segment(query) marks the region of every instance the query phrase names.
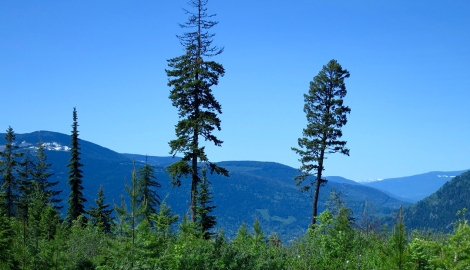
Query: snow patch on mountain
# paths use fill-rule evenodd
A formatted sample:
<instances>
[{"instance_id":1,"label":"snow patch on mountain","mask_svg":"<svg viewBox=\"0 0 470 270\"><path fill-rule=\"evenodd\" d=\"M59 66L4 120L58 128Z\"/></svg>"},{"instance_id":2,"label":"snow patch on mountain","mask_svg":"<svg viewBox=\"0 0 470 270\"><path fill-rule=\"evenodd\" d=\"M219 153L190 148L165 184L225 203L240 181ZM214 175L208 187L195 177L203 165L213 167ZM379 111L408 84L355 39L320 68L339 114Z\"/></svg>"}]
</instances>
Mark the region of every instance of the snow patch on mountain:
<instances>
[{"instance_id":1,"label":"snow patch on mountain","mask_svg":"<svg viewBox=\"0 0 470 270\"><path fill-rule=\"evenodd\" d=\"M371 178L373 179L360 180L356 181L362 183L366 183L380 181L385 180L382 178Z\"/></svg>"},{"instance_id":2,"label":"snow patch on mountain","mask_svg":"<svg viewBox=\"0 0 470 270\"><path fill-rule=\"evenodd\" d=\"M44 146L46 150L55 151L69 151L72 149L68 146L64 146L56 142L52 142L48 143L44 143ZM34 148L37 149L37 147Z\"/></svg>"},{"instance_id":3,"label":"snow patch on mountain","mask_svg":"<svg viewBox=\"0 0 470 270\"><path fill-rule=\"evenodd\" d=\"M381 178L371 178L373 179L361 180L355 182L364 183L368 183L380 181L385 180ZM445 175L441 174L443 175L437 175L438 178L453 178L456 176L452 175Z\"/></svg>"},{"instance_id":4,"label":"snow patch on mountain","mask_svg":"<svg viewBox=\"0 0 470 270\"><path fill-rule=\"evenodd\" d=\"M46 150L53 151L70 151L71 147L64 145L59 144L61 143L53 142L45 142L43 143L45 151ZM30 149L34 151L38 149L38 147L37 146L32 144L25 141L24 141L20 143L13 143L13 145L17 145L19 148L24 149ZM5 145L0 145L0 151L2 151L5 149Z\"/></svg>"}]
</instances>

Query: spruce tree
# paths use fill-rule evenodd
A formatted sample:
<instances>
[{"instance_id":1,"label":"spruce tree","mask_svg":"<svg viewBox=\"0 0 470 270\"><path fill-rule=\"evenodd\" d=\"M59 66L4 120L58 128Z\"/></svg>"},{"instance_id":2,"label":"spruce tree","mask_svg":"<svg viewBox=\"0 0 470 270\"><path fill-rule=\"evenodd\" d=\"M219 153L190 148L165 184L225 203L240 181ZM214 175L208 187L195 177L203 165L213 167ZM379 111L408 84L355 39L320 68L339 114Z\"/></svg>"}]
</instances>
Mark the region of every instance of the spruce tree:
<instances>
[{"instance_id":1,"label":"spruce tree","mask_svg":"<svg viewBox=\"0 0 470 270\"><path fill-rule=\"evenodd\" d=\"M18 216L22 218L26 222L28 215L28 209L31 199L33 189L32 180L32 172L34 165L31 155L30 151L26 151L24 155L23 159L19 164L19 168L17 169L19 198L18 205Z\"/></svg>"},{"instance_id":2,"label":"spruce tree","mask_svg":"<svg viewBox=\"0 0 470 270\"><path fill-rule=\"evenodd\" d=\"M310 83L309 93L304 95L305 104L304 109L307 119L307 126L303 131L303 137L298 139L299 148L293 148L291 149L301 156L299 160L302 164L299 170L303 173L295 177L298 186L302 184L307 178L311 181L300 189L303 191L308 191L312 185L314 189L311 224L316 224L317 208L320 186L327 182L322 177L325 155L338 152L349 156L349 149L346 148L346 141L341 141L342 133L341 129L347 122L347 116L350 112L350 108L343 105L343 99L347 93L344 79L350 76L349 72L341 67L341 65L335 60L331 60L319 73Z\"/></svg>"},{"instance_id":3,"label":"spruce tree","mask_svg":"<svg viewBox=\"0 0 470 270\"><path fill-rule=\"evenodd\" d=\"M157 234L159 234L165 239L172 238L175 234L172 225L178 221L179 217L180 216L175 214L171 211L171 207L166 204L166 203L164 199L159 206L159 209L158 214L154 215L151 216L151 221L155 224L154 228Z\"/></svg>"},{"instance_id":4,"label":"spruce tree","mask_svg":"<svg viewBox=\"0 0 470 270\"><path fill-rule=\"evenodd\" d=\"M14 131L10 126L7 130L5 137L6 142L4 152L0 151L0 157L2 160L2 167L0 168L2 177L2 181L0 183L0 188L4 191L5 195L5 201L6 213L7 217L11 217L15 215L15 210L18 199L18 187L17 178L13 172L17 169L18 163L16 159L22 156L24 154L14 151L20 148L14 144L16 137Z\"/></svg>"},{"instance_id":5,"label":"spruce tree","mask_svg":"<svg viewBox=\"0 0 470 270\"><path fill-rule=\"evenodd\" d=\"M266 244L265 243L265 236L258 219L257 217L256 219L253 226L253 243L255 247Z\"/></svg>"},{"instance_id":6,"label":"spruce tree","mask_svg":"<svg viewBox=\"0 0 470 270\"><path fill-rule=\"evenodd\" d=\"M214 135L212 131L221 129L221 122L217 115L222 113L220 104L215 98L210 87L218 85L219 77L223 76L225 71L222 65L208 59L221 53L223 49L212 45L214 34L207 31L218 23L209 19L216 15L208 15L206 5L208 0L190 0L189 5L196 10L193 12L185 10L189 15L188 22L179 26L191 30L178 37L186 51L184 55L168 60L169 70L165 71L169 79L168 86L172 87L169 98L178 110L179 120L175 128L177 139L168 142L171 148L170 154L174 156L179 153L183 153L183 158L167 168L170 174L173 185L180 186L182 178L190 176L191 180L191 194L190 205L191 221L196 221L196 197L197 189L200 179L198 163L205 163L209 168L211 173L215 171L216 173L228 176L228 171L210 162L205 152L205 148L199 144L200 139L212 142L216 146L221 146L223 142Z\"/></svg>"},{"instance_id":7,"label":"spruce tree","mask_svg":"<svg viewBox=\"0 0 470 270\"><path fill-rule=\"evenodd\" d=\"M160 188L162 186L157 182L157 178L155 176L155 171L154 167L149 165L146 158L146 164L138 170L138 175L139 179L138 180L140 187L140 191L141 193L137 203L141 204L146 203L146 207L144 215L144 218L148 220L151 214L157 214L157 208L160 203L160 198L157 193L156 188Z\"/></svg>"},{"instance_id":8,"label":"spruce tree","mask_svg":"<svg viewBox=\"0 0 470 270\"><path fill-rule=\"evenodd\" d=\"M206 170L205 166L202 170L202 180L199 184L198 192L196 198L196 221L199 230L203 238L209 239L213 234L208 231L215 227L216 223L216 217L209 214L214 210L215 206L211 206L209 205L212 201L213 196L209 188L210 184L208 181L206 174Z\"/></svg>"},{"instance_id":9,"label":"spruce tree","mask_svg":"<svg viewBox=\"0 0 470 270\"><path fill-rule=\"evenodd\" d=\"M67 167L69 168L68 175L68 184L71 190L68 202L69 206L67 212L67 220L71 226L73 221L77 219L81 214L84 219L84 223L86 223L86 218L85 216L86 212L84 206L85 199L82 193L83 188L82 183L82 171L80 168L84 166L80 162L80 149L79 144L78 131L77 112L74 106L73 113L73 119L71 139L71 151L70 149L71 158Z\"/></svg>"},{"instance_id":10,"label":"spruce tree","mask_svg":"<svg viewBox=\"0 0 470 270\"><path fill-rule=\"evenodd\" d=\"M21 252L21 264L23 269L26 269L28 264L30 264L29 258L31 258L30 254L29 250L30 244L31 229L29 220L30 213L30 209L33 201L32 197L34 189L32 178L32 169L34 165L32 159L30 151L25 151L24 156L17 169L18 183L18 188L19 196L18 194L17 216L20 222L17 225L21 224L21 243L20 248Z\"/></svg>"},{"instance_id":11,"label":"spruce tree","mask_svg":"<svg viewBox=\"0 0 470 270\"><path fill-rule=\"evenodd\" d=\"M42 238L43 240L50 241L53 237L55 233L57 225L59 221L59 213L50 201L49 195L45 191L41 189L40 185L36 181L32 181L32 186L31 199L29 204L28 219L29 227L29 231L33 234L29 236L38 239Z\"/></svg>"},{"instance_id":12,"label":"spruce tree","mask_svg":"<svg viewBox=\"0 0 470 270\"><path fill-rule=\"evenodd\" d=\"M37 146L37 151L35 157L35 161L34 166L32 172L32 180L37 182L39 189L44 192L48 203L52 203L56 209L61 209L62 207L58 205L62 200L56 197L63 191L59 190L53 190L51 189L59 183L58 181L51 182L49 179L54 174L50 172L51 163L47 163L47 157L45 153L45 147L43 142L39 142Z\"/></svg>"},{"instance_id":13,"label":"spruce tree","mask_svg":"<svg viewBox=\"0 0 470 270\"><path fill-rule=\"evenodd\" d=\"M104 192L101 185L96 196L98 196L95 202L97 207L92 207L88 212L92 226L96 228L100 231L107 233L111 232L112 219L111 215L114 209L107 209L111 204L105 204L105 199Z\"/></svg>"},{"instance_id":14,"label":"spruce tree","mask_svg":"<svg viewBox=\"0 0 470 270\"><path fill-rule=\"evenodd\" d=\"M15 235L15 231L14 231L12 219L7 216L6 198L6 194L0 189L0 269L14 269L15 263L13 250L14 250Z\"/></svg>"}]
</instances>

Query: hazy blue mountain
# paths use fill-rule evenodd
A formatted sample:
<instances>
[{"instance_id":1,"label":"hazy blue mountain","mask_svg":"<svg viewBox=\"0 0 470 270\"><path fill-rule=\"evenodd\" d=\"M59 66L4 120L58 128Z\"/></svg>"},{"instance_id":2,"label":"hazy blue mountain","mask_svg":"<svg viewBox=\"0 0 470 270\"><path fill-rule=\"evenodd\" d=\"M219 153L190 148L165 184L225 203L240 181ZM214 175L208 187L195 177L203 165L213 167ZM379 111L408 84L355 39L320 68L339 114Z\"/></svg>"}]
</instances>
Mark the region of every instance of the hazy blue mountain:
<instances>
[{"instance_id":1,"label":"hazy blue mountain","mask_svg":"<svg viewBox=\"0 0 470 270\"><path fill-rule=\"evenodd\" d=\"M147 162L150 164L161 166L165 167L181 159L181 157L174 156L176 157L168 156L163 157L157 156L149 156L145 155L133 154L123 153L124 156L132 159L133 157L135 161L137 161L143 163Z\"/></svg>"},{"instance_id":2,"label":"hazy blue mountain","mask_svg":"<svg viewBox=\"0 0 470 270\"><path fill-rule=\"evenodd\" d=\"M392 194L399 198L412 202L416 202L432 194L454 177L461 174L467 170L460 171L445 172L439 171L432 172L411 176L385 179L380 181L362 183L364 185L376 188Z\"/></svg>"},{"instance_id":3,"label":"hazy blue mountain","mask_svg":"<svg viewBox=\"0 0 470 270\"><path fill-rule=\"evenodd\" d=\"M361 183L356 182L352 180L350 180L340 176L326 176L325 178L330 181L336 182L339 183L344 183L354 185L361 185Z\"/></svg>"},{"instance_id":4,"label":"hazy blue mountain","mask_svg":"<svg viewBox=\"0 0 470 270\"><path fill-rule=\"evenodd\" d=\"M302 234L308 226L310 221L312 200L309 193L300 193L293 178L298 174L298 170L284 165L272 162L242 161L228 161L217 163L230 171L230 177L210 176L214 198L214 203L217 207L214 212L217 217L218 229L223 229L229 237L234 235L243 221L250 227L258 218L264 230L268 233L274 231L280 234L283 239L288 239ZM125 194L124 188L125 178L129 183L133 167L132 158L134 158L136 166L141 166L147 157L142 155L128 154L121 154L87 141L81 140L81 160L84 165L83 170L84 196L90 204L95 199L98 188L102 185L108 202L119 203L121 194ZM367 200L372 205L370 210L379 215L387 215L400 206L408 203L397 200L378 190L340 177L329 177L330 181L321 189L319 205L319 211L323 211L325 201L332 188L342 193L341 197L352 210L354 215L360 215ZM49 163L53 163L52 170L54 174L52 181L60 181L58 188L63 190L62 196L65 204L69 193L69 188L67 184L67 164L70 158L67 148L70 141L70 136L54 132L42 131L25 134L17 134L17 144L21 146L21 151L35 151L34 146L41 140L48 145L46 152ZM183 180L182 188L171 188L169 176L165 171L165 167L179 158L148 156L147 161L155 166L157 179L163 186L158 192L162 198L166 198L167 203L172 207L173 211L182 215L189 209L189 181ZM0 134L0 145L4 144L4 134Z\"/></svg>"},{"instance_id":5,"label":"hazy blue mountain","mask_svg":"<svg viewBox=\"0 0 470 270\"><path fill-rule=\"evenodd\" d=\"M299 174L298 170L282 164L271 162L245 161L225 161L217 164L230 171L230 177L211 176L212 189L214 193L214 203L217 207L214 212L218 218L218 223L228 235L233 235L242 223L252 224L258 218L263 228L268 231L275 231L284 236L294 236L302 234L310 223L312 200L309 193L301 193L292 178ZM378 215L387 215L402 205L409 205L409 203L397 200L376 189L361 185L353 181L338 177L332 177L326 185L320 189L319 212L325 210L325 201L333 188L342 194L341 198L345 201L347 206L351 207L356 217L360 215L364 207L366 201L370 203L371 211ZM185 203L186 210L189 204L189 191L186 187L183 197L179 192L170 194L172 205L179 205L175 200L182 199ZM183 184L187 186L187 182Z\"/></svg>"}]
</instances>

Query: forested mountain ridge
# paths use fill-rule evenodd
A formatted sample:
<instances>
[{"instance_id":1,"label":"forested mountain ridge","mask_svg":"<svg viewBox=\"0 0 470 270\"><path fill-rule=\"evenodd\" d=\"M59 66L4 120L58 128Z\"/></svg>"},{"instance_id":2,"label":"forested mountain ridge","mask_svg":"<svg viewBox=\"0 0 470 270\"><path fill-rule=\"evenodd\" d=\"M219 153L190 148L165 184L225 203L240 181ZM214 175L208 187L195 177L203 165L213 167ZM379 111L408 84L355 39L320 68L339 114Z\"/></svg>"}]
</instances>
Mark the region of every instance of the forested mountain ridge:
<instances>
[{"instance_id":1,"label":"forested mountain ridge","mask_svg":"<svg viewBox=\"0 0 470 270\"><path fill-rule=\"evenodd\" d=\"M285 165L272 162L242 161L227 161L217 163L230 171L230 178L213 175L209 177L212 184L215 208L214 213L217 217L218 228L224 230L228 236L234 235L242 222L252 224L257 219L268 232L274 231L285 237L293 237L303 234L309 223L311 200L309 194L301 193L295 185L294 176L298 174L298 170ZM123 155L85 140L80 140L83 175L84 194L88 201L88 204L92 203L100 186L102 186L108 201L120 204L120 195L125 193L124 188L125 183L130 181L133 166L132 157L139 168L145 162L146 156L129 154ZM372 211L379 215L387 215L400 206L408 203L397 200L376 189L364 186L349 180L339 177L331 177L329 182L322 189L320 200L320 211L325 210L325 202L333 188L340 193L347 206L352 208L354 217L360 215L367 200L370 204ZM69 192L69 188L66 183L67 175L67 169L66 165L70 158L69 153L66 149L70 142L70 136L55 132L42 131L23 134L17 134L16 144L21 145L20 151L33 150L35 146L39 141L56 146L46 151L48 162L53 164L51 169L54 173L51 180L60 182L57 188L63 190L61 196L65 199ZM187 197L189 190L185 184L180 188L172 188L165 166L171 163L172 157L156 157L148 156L147 161L155 166L155 174L162 187L157 191L161 198L165 198L174 211L182 216L188 209ZM0 145L4 144L3 138L4 134L0 134Z\"/></svg>"},{"instance_id":2,"label":"forested mountain ridge","mask_svg":"<svg viewBox=\"0 0 470 270\"><path fill-rule=\"evenodd\" d=\"M470 209L470 170L455 177L450 181L446 183L436 192L415 204L408 207L403 210L405 225L409 228L424 228L448 232L453 229L453 224L457 219L456 213L464 208Z\"/></svg>"},{"instance_id":3,"label":"forested mountain ridge","mask_svg":"<svg viewBox=\"0 0 470 270\"><path fill-rule=\"evenodd\" d=\"M84 140L80 140L80 154L81 161L84 165L83 169L84 181L84 194L89 204L93 202L95 196L100 186L103 186L110 202L114 201L118 204L120 195L124 190L124 179L129 180L133 169L132 160L121 155L109 149ZM51 177L51 181L58 181L57 189L64 191L61 194L64 203L71 188L67 184L67 174L68 170L67 165L70 159L70 152L65 148L70 146L70 135L48 131L36 131L36 132L21 134L16 134L16 144L20 146L19 151L36 151L37 143L41 141L46 145L45 151L47 156L48 163L52 164L51 171L55 174ZM4 145L4 134L0 132L0 145ZM47 145L52 145L55 147L47 147Z\"/></svg>"}]
</instances>

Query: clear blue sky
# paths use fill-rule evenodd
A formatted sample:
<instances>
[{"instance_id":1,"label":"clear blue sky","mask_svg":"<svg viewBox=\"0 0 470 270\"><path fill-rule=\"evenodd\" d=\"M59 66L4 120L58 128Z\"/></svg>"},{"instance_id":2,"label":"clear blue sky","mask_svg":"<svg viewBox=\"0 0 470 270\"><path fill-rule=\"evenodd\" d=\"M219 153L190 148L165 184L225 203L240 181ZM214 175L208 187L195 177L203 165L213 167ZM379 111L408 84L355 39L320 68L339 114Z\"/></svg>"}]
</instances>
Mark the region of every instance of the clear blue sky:
<instances>
[{"instance_id":1,"label":"clear blue sky","mask_svg":"<svg viewBox=\"0 0 470 270\"><path fill-rule=\"evenodd\" d=\"M326 162L326 175L338 175L354 180L405 176L436 170L461 170L470 168L470 74L470 1L282 1L212 1L208 5L209 13L216 13L219 24L212 29L216 36L213 44L225 47L225 52L213 59L225 66L226 74L213 90L222 107L222 131L216 134L225 142L220 149L207 145L208 156L212 161L235 160L275 161L294 167L299 167L298 157L291 151L306 124L303 108L303 94L307 92L311 80L329 60L335 59L352 74L346 81L348 93L344 101L352 109L348 123L343 130L350 149L350 156L331 155ZM178 24L187 21L182 8L189 8L185 0L136 1L0 1L0 127L3 133L10 124L17 133L47 130L70 134L73 106L77 106L80 137L119 152L166 156L169 151L168 141L175 138L174 127L178 119L169 99L166 74L167 60L184 53L175 35L184 33Z\"/></svg>"}]
</instances>

